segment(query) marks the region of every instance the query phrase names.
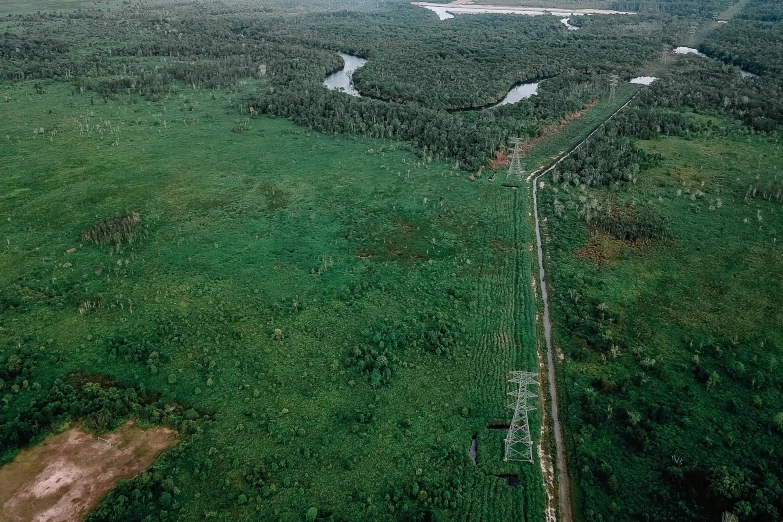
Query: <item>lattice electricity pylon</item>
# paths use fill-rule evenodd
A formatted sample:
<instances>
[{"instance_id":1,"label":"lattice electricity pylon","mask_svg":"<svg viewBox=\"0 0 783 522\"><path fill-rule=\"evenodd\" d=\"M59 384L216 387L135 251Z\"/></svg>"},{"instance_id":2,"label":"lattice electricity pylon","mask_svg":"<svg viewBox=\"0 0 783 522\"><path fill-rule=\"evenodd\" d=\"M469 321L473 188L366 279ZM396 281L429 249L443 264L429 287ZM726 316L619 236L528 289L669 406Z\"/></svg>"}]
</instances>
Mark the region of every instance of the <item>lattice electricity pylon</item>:
<instances>
[{"instance_id":1,"label":"lattice electricity pylon","mask_svg":"<svg viewBox=\"0 0 783 522\"><path fill-rule=\"evenodd\" d=\"M520 158L520 151L519 153L520 146L523 140L520 138L510 138L510 142L512 150L512 156L507 177L510 177L515 174L520 175L524 172L521 165Z\"/></svg>"},{"instance_id":2,"label":"lattice electricity pylon","mask_svg":"<svg viewBox=\"0 0 783 522\"><path fill-rule=\"evenodd\" d=\"M513 371L508 382L510 390L506 393L510 398L509 407L514 409L514 413L505 442L505 448L504 461L518 461L533 462L532 442L528 418L528 412L536 409L527 400L538 397L537 390L538 384L536 372ZM531 384L536 386L536 393L532 393L528 388Z\"/></svg>"},{"instance_id":3,"label":"lattice electricity pylon","mask_svg":"<svg viewBox=\"0 0 783 522\"><path fill-rule=\"evenodd\" d=\"M619 76L615 74L611 74L609 78L610 96L610 100L614 100L615 99L615 95L616 87L618 86L619 82Z\"/></svg>"}]
</instances>

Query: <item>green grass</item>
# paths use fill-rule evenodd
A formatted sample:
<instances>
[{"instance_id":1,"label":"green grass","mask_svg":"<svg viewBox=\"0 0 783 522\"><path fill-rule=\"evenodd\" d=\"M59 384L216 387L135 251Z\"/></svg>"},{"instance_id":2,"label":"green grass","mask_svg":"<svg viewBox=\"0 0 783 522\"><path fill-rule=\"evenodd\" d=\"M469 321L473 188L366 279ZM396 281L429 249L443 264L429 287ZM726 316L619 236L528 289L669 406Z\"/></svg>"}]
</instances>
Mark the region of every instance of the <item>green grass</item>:
<instances>
[{"instance_id":1,"label":"green grass","mask_svg":"<svg viewBox=\"0 0 783 522\"><path fill-rule=\"evenodd\" d=\"M485 425L507 418L505 377L510 369L536 369L528 252L524 200L496 183L475 183L446 163L425 164L400 144L313 133L281 119L245 119L228 109L232 94L189 90L155 104L129 95L108 103L75 93L65 84L45 84L46 94L36 94L31 82L1 86L7 96L0 125L0 291L4 300L18 304L0 314L0 355L20 345L39 346L44 359L34 370L33 380L45 389L55 379L74 373L104 374L123 384L161 393L164 399L207 413L214 419L175 462L171 477L180 491L176 502L182 520L195 520L211 510L238 520L300 520L311 504L352 520L395 520L384 497L385 487L457 478L464 486L456 509L435 508L450 520L541 520L544 512L538 464L520 466L501 462L502 441ZM366 374L346 363L353 349L367 342L364 330L425 331L421 314L438 312L462 328L448 358L412 346L398 351L391 383L373 389ZM80 241L81 232L102 220L128 212L139 212L143 229L140 240L119 249ZM256 502L260 493L243 481L255 466L289 458L295 466L274 473L277 494ZM135 361L112 350L125 339L128 346L148 341L160 357ZM473 434L479 435L479 466L472 467L466 454ZM520 489L509 488L491 473L520 473ZM193 472L208 455L214 463L204 482ZM375 415L372 424L358 423L359 413ZM250 504L236 506L239 493L251 498ZM8 400L35 393L33 385ZM444 451L454 448L458 458L444 458ZM251 129L234 133L244 121Z\"/></svg>"},{"instance_id":2,"label":"green grass","mask_svg":"<svg viewBox=\"0 0 783 522\"><path fill-rule=\"evenodd\" d=\"M577 198L548 183L542 193L542 212L547 219L545 233L553 243L550 251L555 341L567 355L564 369L570 433L575 450L572 467L588 518L599 514L617 521L671 516L689 518L733 509L746 493L738 493L734 500L720 496L714 483L720 466L727 466L730 474L743 473L751 491L764 490L764 474L780 469L779 436L774 420L783 403L777 366L783 355L783 315L778 304L783 289L780 235L783 224L783 208L779 201L744 197L757 176L763 181L774 181L783 154L775 138L737 134L727 137L669 138L639 143L645 150L662 155L661 165L641 174L638 183L619 193L590 189L577 195L613 202L650 206L669 220L672 238L647 245L632 245L588 230L572 210L557 218L552 211L552 199L557 196L562 202ZM574 313L569 292L577 292L580 301L601 304L616 319L602 328L617 350L603 354L585 346L583 333L564 329L565 315ZM649 446L642 450L632 438L636 426L642 429ZM674 467L685 472L686 482L676 483ZM681 465L674 463L672 455L684 459Z\"/></svg>"}]
</instances>

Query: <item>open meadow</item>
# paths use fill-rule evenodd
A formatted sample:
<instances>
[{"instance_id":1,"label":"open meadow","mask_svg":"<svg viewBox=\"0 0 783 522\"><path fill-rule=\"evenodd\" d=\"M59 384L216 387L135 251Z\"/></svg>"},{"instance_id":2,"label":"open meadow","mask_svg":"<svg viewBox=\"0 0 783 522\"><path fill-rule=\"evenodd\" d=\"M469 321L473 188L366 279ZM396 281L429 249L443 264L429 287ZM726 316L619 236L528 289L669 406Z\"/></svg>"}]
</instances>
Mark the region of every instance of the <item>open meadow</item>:
<instances>
[{"instance_id":1,"label":"open meadow","mask_svg":"<svg viewBox=\"0 0 783 522\"><path fill-rule=\"evenodd\" d=\"M154 103L132 95L104 103L60 85L22 83L4 87L2 207L2 358L12 377L5 383L4 414L37 427L5 426L6 444L15 440L8 427L35 439L46 432L31 411L61 383L98 382L147 394L161 409L148 420L194 432L157 464L150 483L129 485L153 493L136 507L155 520L229 511L237 519L278 516L281 520L299 520L311 506L337 520L362 518L391 519L396 508L414 516L436 507L458 519L469 516L484 520L541 518L541 479L536 467L502 463L502 431L486 429L489 424L508 422L505 381L508 370L536 368L529 293L529 262L517 246L528 237L515 210L517 192L494 185L475 185L448 164L422 161L398 143L311 133L282 119L247 119L227 109L232 95L187 89ZM83 233L110 217L139 215L131 234L99 245ZM97 427L112 427L126 411L111 407ZM478 466L469 461L468 448L476 435ZM491 475L519 475L519 488ZM13 445L4 445L6 462L16 453ZM161 503L160 495L174 489L173 500ZM110 501L105 511L120 509Z\"/></svg>"}]
</instances>

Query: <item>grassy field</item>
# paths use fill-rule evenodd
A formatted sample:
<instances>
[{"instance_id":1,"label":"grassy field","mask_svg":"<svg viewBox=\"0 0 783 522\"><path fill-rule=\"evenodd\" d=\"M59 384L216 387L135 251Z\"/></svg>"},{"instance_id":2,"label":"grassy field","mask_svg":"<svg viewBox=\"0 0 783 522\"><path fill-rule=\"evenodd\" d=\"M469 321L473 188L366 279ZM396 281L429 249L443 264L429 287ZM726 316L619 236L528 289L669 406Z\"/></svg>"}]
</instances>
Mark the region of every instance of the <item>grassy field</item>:
<instances>
[{"instance_id":1,"label":"grassy field","mask_svg":"<svg viewBox=\"0 0 783 522\"><path fill-rule=\"evenodd\" d=\"M576 499L587 508L586 517L610 516L616 521L675 516L714 519L724 510L746 515L764 513L768 505L762 500L773 471L780 468L779 442L783 399L777 367L783 355L783 317L777 303L783 289L780 236L783 219L779 200L762 194L774 194L783 153L776 138L739 133L686 139L672 138L640 142L641 148L661 156L660 165L640 174L637 183L620 192L590 189L582 191L547 182L542 194L554 294L555 342L566 355L565 373L569 423L575 450L572 468L578 471ZM665 217L670 229L669 238L647 242L627 242L599 229L586 227L576 212L588 200L598 200L604 208L648 208ZM554 210L555 197L570 211ZM587 334L592 320L599 326L596 334ZM731 126L729 122L717 119L719 127ZM606 344L610 350L594 348Z\"/></svg>"},{"instance_id":2,"label":"grassy field","mask_svg":"<svg viewBox=\"0 0 783 522\"><path fill-rule=\"evenodd\" d=\"M212 419L167 468L179 493L169 515L191 520L212 512L240 520L299 520L310 506L346 519L395 520L389 490L418 490L412 501L451 520L540 520L544 513L539 466L502 463L502 431L486 429L489 424L508 421L505 378L510 369L536 369L529 267L523 204L499 183L473 182L446 163L425 163L399 144L311 133L282 119L245 119L228 109L233 94L185 89L156 103L132 96L100 102L63 84L45 84L41 95L30 82L2 86L0 208L1 354L9 357L19 349L41 350L30 384L5 397L12 407L71 374L102 374L122 385L161 394L164 401L191 407ZM141 222L138 241L118 247L85 242L79 235L94 224L127 212L138 212ZM259 466L272 471L265 490L252 486L247 480ZM363 368L368 358L380 361L379 383ZM520 487L514 489L492 474L520 474ZM474 434L478 442L478 466L471 465L467 451Z\"/></svg>"}]
</instances>

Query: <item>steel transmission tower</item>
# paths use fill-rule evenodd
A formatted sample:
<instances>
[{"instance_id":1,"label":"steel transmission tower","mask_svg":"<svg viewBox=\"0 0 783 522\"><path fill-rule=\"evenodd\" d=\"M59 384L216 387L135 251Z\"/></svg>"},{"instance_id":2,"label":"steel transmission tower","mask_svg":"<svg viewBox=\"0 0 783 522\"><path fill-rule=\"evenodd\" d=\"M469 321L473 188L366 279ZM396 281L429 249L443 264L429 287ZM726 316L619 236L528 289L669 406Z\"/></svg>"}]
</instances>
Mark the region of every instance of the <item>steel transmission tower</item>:
<instances>
[{"instance_id":1,"label":"steel transmission tower","mask_svg":"<svg viewBox=\"0 0 783 522\"><path fill-rule=\"evenodd\" d=\"M614 100L615 99L615 95L616 87L618 86L619 82L619 76L615 74L612 74L609 79L610 95L610 100Z\"/></svg>"},{"instance_id":2,"label":"steel transmission tower","mask_svg":"<svg viewBox=\"0 0 783 522\"><path fill-rule=\"evenodd\" d=\"M528 418L528 412L536 409L527 399L538 399L537 390L538 384L536 372L513 371L508 382L510 390L507 394L510 398L509 407L514 409L514 413L505 442L505 448L504 461L518 461L533 462L532 442ZM528 387L535 384L536 393L531 392Z\"/></svg>"}]
</instances>

